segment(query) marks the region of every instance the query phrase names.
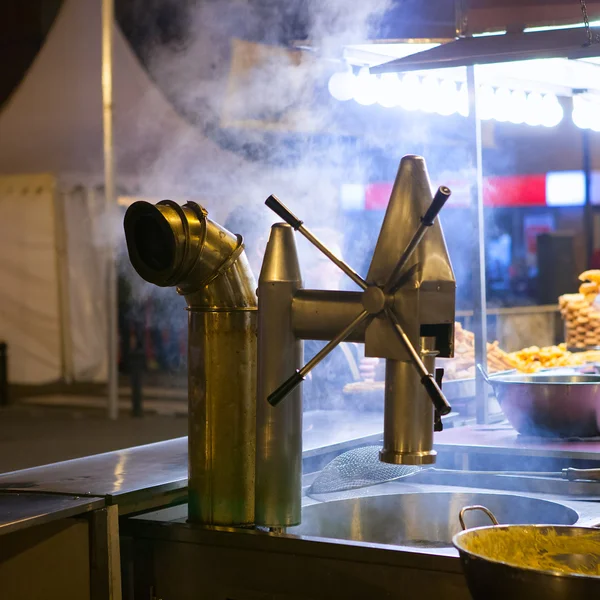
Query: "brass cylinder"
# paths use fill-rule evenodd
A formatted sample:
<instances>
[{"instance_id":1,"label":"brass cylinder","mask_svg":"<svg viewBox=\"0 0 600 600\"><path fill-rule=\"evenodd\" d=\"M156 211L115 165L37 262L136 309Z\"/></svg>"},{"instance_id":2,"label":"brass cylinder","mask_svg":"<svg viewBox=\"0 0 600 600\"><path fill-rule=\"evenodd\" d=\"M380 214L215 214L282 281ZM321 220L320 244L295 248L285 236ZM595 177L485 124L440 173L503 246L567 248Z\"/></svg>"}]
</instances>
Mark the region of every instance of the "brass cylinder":
<instances>
[{"instance_id":1,"label":"brass cylinder","mask_svg":"<svg viewBox=\"0 0 600 600\"><path fill-rule=\"evenodd\" d=\"M387 359L386 365L383 450L379 453L381 461L386 463L412 465L426 465L435 463L436 454L433 445L434 407L412 362ZM433 349L436 338L421 338L421 346L420 355L429 373L434 373L437 352Z\"/></svg>"},{"instance_id":2,"label":"brass cylinder","mask_svg":"<svg viewBox=\"0 0 600 600\"><path fill-rule=\"evenodd\" d=\"M133 266L144 279L159 286L177 286L177 291L185 297L189 312L188 360L189 444L189 520L205 525L242 526L254 524L254 492L256 429L256 342L257 314L256 285L244 252L242 238L227 231L209 219L205 210L191 201L182 206L170 201L163 201L155 205L144 202L134 203L127 211L124 224L129 254Z\"/></svg>"},{"instance_id":3,"label":"brass cylinder","mask_svg":"<svg viewBox=\"0 0 600 600\"><path fill-rule=\"evenodd\" d=\"M299 289L294 295L292 303L292 325L295 335L298 339L311 340L331 340L351 322L362 308L361 300L362 292L355 292L323 290ZM349 335L346 341L353 342L364 342L366 326L362 325Z\"/></svg>"},{"instance_id":4,"label":"brass cylinder","mask_svg":"<svg viewBox=\"0 0 600 600\"><path fill-rule=\"evenodd\" d=\"M289 225L278 223L272 227L259 280L258 356L259 360L257 399L256 509L256 524L273 528L283 528L299 524L301 516L302 480L302 400L300 387L295 388L276 408L270 405L266 399L281 383L302 366L303 355L302 342L295 337L292 327L292 300L302 283L293 231Z\"/></svg>"},{"instance_id":5,"label":"brass cylinder","mask_svg":"<svg viewBox=\"0 0 600 600\"><path fill-rule=\"evenodd\" d=\"M189 380L189 484L188 513L191 522L219 525L250 525L254 523L255 405L256 342L257 310L202 311L191 308L189 312L189 335L188 358Z\"/></svg>"}]
</instances>

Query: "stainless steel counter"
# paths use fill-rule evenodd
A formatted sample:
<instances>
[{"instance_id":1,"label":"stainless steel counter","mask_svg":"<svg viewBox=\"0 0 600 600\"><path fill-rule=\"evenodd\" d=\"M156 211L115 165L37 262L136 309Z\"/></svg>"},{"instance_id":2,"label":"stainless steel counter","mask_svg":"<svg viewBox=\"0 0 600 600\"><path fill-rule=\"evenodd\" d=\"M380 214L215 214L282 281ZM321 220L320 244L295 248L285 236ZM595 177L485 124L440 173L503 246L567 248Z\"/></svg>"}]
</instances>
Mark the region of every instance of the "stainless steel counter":
<instances>
[{"instance_id":1,"label":"stainless steel counter","mask_svg":"<svg viewBox=\"0 0 600 600\"><path fill-rule=\"evenodd\" d=\"M0 490L11 490L25 492L39 492L104 498L107 505L118 504L120 515L186 501L187 495L187 437L166 441L72 460L0 475Z\"/></svg>"},{"instance_id":2,"label":"stainless steel counter","mask_svg":"<svg viewBox=\"0 0 600 600\"><path fill-rule=\"evenodd\" d=\"M195 598L300 598L391 599L418 598L425 600L468 600L469 596L457 551L451 547L405 546L361 540L367 526L364 513L357 509L347 530L358 537L339 539L311 534L297 535L219 528L204 528L188 524L186 506L179 506L127 519L123 532L131 541L131 553L128 557L136 575L136 590L143 594L150 590L158 597L188 600ZM447 486L422 485L396 482L383 484L366 489L329 495L329 501L367 496L402 495L412 496L445 493L477 492L477 498L486 497L478 490ZM555 501L575 511L578 525L597 525L600 521L600 503L565 501L555 496L537 495L529 497ZM389 530L403 523L402 515L394 514L383 517L382 529ZM312 509L317 500L304 497L303 506ZM503 495L516 496L521 500L523 495L503 491ZM404 525L414 523L404 514Z\"/></svg>"},{"instance_id":3,"label":"stainless steel counter","mask_svg":"<svg viewBox=\"0 0 600 600\"><path fill-rule=\"evenodd\" d=\"M8 492L0 494L0 535L11 533L18 530L86 513L98 509L103 508L105 504L103 498L86 498L34 493L17 493Z\"/></svg>"},{"instance_id":4,"label":"stainless steel counter","mask_svg":"<svg viewBox=\"0 0 600 600\"><path fill-rule=\"evenodd\" d=\"M0 491L39 492L101 497L105 499L107 505L118 505L120 514L139 512L162 506L185 502L187 498L188 456L187 436L175 439L23 470L0 475ZM313 457L323 452L339 452L358 443L376 442L382 436L383 416L378 413L357 414L346 411L313 411L305 413L303 426L305 457Z\"/></svg>"}]
</instances>

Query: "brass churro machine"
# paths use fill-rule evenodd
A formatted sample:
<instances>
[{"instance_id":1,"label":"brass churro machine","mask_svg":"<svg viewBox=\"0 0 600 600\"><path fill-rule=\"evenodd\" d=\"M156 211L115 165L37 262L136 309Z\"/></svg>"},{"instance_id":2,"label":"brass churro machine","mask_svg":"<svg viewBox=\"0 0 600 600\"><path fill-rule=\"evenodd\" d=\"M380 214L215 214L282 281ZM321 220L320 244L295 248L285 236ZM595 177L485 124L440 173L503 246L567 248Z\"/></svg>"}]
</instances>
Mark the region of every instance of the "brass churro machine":
<instances>
[{"instance_id":1,"label":"brass churro machine","mask_svg":"<svg viewBox=\"0 0 600 600\"><path fill-rule=\"evenodd\" d=\"M182 207L168 200L154 205L138 201L128 209L124 223L131 263L143 278L159 286L174 286L187 299L189 318L189 519L204 525L248 526L253 524L277 530L300 523L302 488L302 418L301 381L336 345L345 339L364 342L367 355L386 359L384 433L380 460L397 464L422 465L434 463L433 430L441 428L441 417L451 410L441 390L441 373L435 370L435 356L452 357L456 283L437 216L451 192L441 186L433 197L424 160L416 156L403 157L366 280L334 255L273 195L265 202L286 222L273 225L259 279L257 311L254 281L244 254L242 239L212 222L200 206L190 201ZM300 232L354 281L362 292L303 290L293 230ZM328 340L328 344L303 367L302 339Z\"/></svg>"}]
</instances>

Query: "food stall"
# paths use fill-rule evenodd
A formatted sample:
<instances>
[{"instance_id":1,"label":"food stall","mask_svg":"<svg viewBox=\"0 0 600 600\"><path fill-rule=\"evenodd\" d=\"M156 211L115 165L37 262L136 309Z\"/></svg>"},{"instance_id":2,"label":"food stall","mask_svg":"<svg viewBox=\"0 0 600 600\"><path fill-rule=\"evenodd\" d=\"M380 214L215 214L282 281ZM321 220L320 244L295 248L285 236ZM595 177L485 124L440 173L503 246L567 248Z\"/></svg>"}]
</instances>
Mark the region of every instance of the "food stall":
<instances>
[{"instance_id":1,"label":"food stall","mask_svg":"<svg viewBox=\"0 0 600 600\"><path fill-rule=\"evenodd\" d=\"M487 598L514 597L589 598L600 588L600 500L600 420L596 408L600 382L596 371L600 272L582 271L578 292L556 298L566 330L565 344L507 350L487 336L480 124L473 66L466 61L475 169L472 210L477 243L472 250L474 304L469 325L457 321L455 277L439 218L452 191L445 181L430 181L425 159L411 154L401 159L366 277L362 276L314 234L317 218L293 213L274 195L265 203L283 222L272 227L256 289L240 236L221 227L198 203L135 202L125 216L125 235L132 264L143 280L164 287L176 287L189 308L188 353L189 437L0 476L0 491L43 502L36 512L6 522L6 535L22 535L52 521L81 527L77 554L91 559L83 581L61 596L175 600L201 597L236 600L276 598ZM301 383L326 356L343 342L364 343L367 355L385 364L384 381L348 384L343 392L356 410L302 412ZM295 242L302 236L358 287L359 291L304 289ZM304 339L325 342L306 364L301 349ZM0 583L19 577L6 556L0 562ZM58 507L42 504L46 497L63 502ZM62 554L58 543L42 556ZM24 547L30 569L37 559ZM490 557L486 535L497 552Z\"/></svg>"}]
</instances>

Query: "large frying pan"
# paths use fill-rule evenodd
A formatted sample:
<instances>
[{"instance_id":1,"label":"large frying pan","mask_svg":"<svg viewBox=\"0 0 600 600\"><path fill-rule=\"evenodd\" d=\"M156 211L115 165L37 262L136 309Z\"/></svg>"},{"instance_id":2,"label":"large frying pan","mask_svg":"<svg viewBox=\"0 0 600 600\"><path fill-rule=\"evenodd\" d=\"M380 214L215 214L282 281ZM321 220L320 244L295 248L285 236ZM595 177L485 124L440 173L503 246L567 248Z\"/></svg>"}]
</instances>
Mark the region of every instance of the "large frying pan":
<instances>
[{"instance_id":1,"label":"large frying pan","mask_svg":"<svg viewBox=\"0 0 600 600\"><path fill-rule=\"evenodd\" d=\"M489 376L479 367L485 378L492 387L496 397L507 419L518 432L524 435L567 438L572 437L586 438L600 436L600 375L578 374L558 374L544 373L529 375L513 371Z\"/></svg>"},{"instance_id":2,"label":"large frying pan","mask_svg":"<svg viewBox=\"0 0 600 600\"><path fill-rule=\"evenodd\" d=\"M458 549L469 589L474 600L532 600L538 598L546 600L587 600L600 597L600 530L576 526L526 525L500 525L487 508L480 506L464 507L460 514L461 524L464 530L464 513L469 510L483 510L496 526L481 527L460 532L453 537L453 544Z\"/></svg>"}]
</instances>

